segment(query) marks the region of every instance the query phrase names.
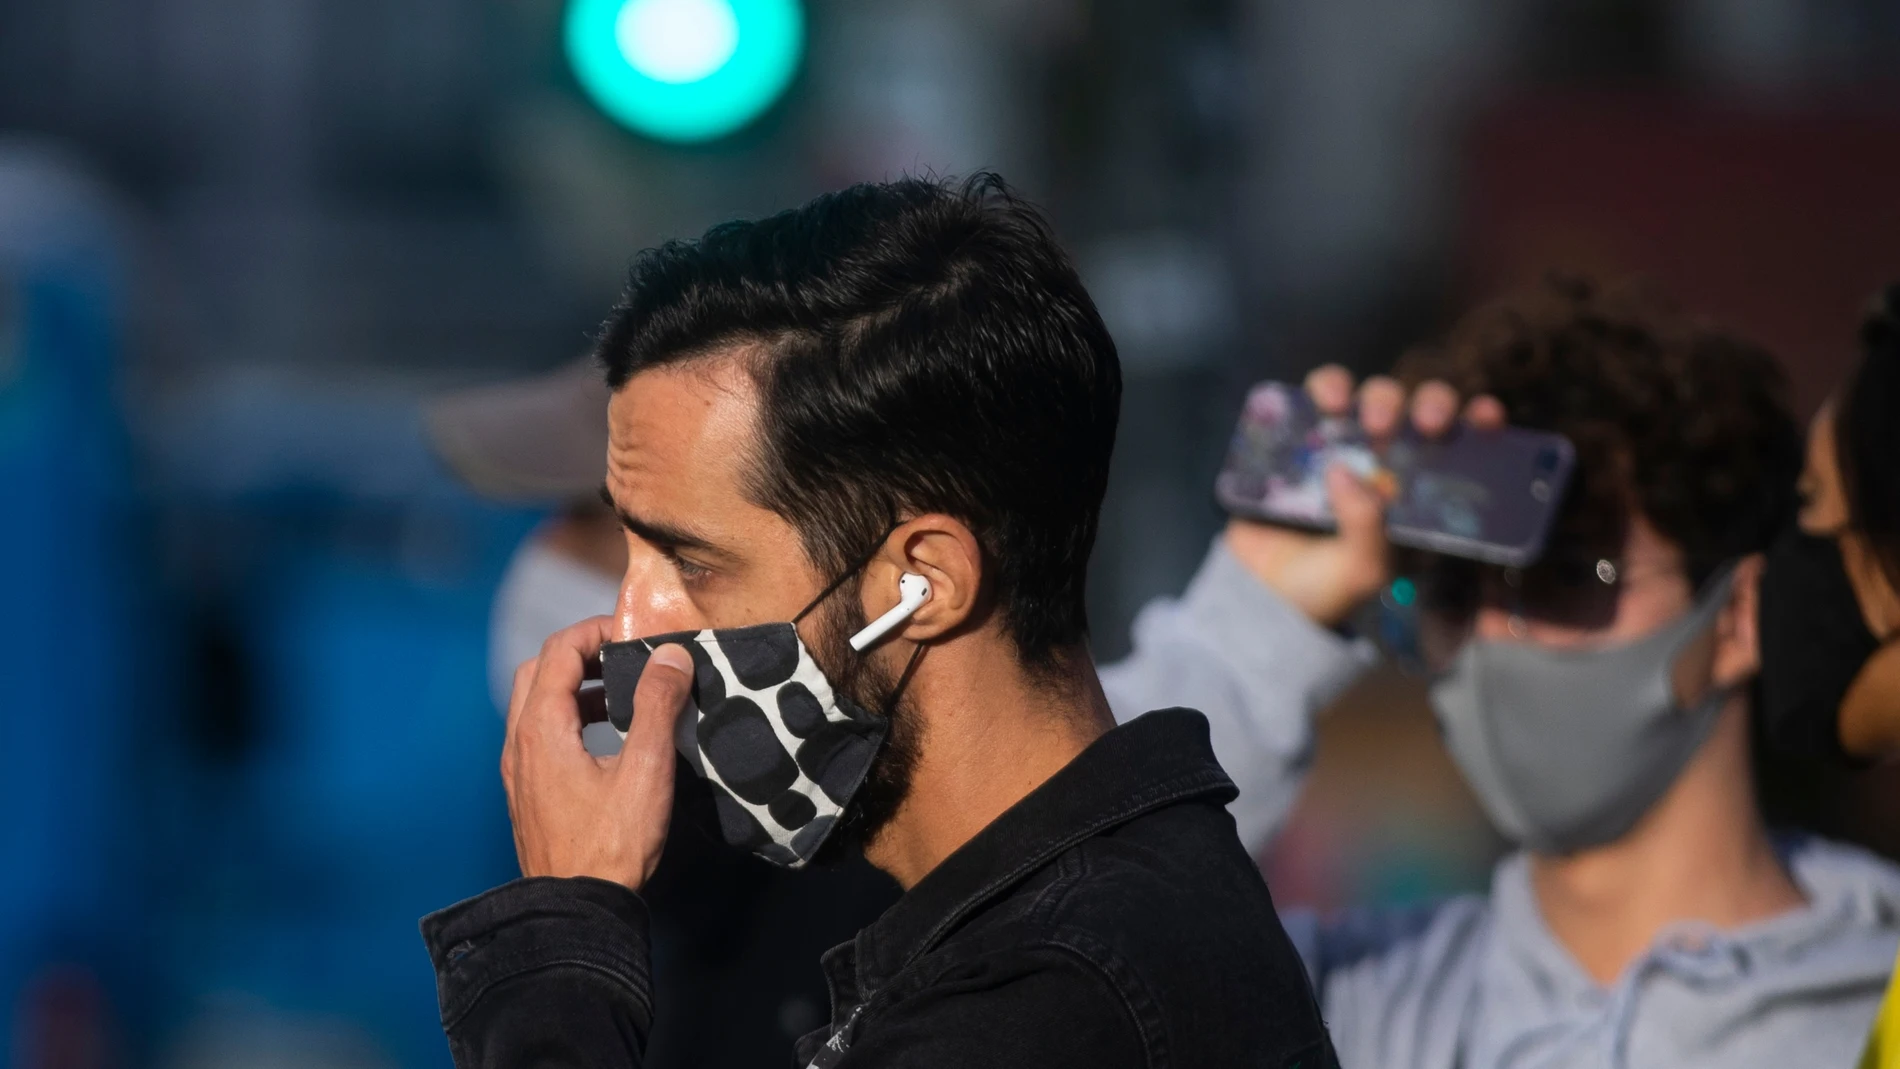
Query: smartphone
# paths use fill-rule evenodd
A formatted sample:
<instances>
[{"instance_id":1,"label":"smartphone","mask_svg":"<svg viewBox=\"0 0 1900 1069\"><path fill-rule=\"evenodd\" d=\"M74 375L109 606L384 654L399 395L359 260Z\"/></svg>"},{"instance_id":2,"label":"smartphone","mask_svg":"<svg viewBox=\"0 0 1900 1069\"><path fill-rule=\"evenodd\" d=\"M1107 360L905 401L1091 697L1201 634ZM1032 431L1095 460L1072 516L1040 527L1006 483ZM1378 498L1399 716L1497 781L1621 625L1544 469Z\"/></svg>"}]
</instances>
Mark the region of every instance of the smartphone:
<instances>
[{"instance_id":1,"label":"smartphone","mask_svg":"<svg viewBox=\"0 0 1900 1069\"><path fill-rule=\"evenodd\" d=\"M1332 464L1343 464L1388 497L1387 532L1393 544L1512 567L1526 567L1540 556L1575 463L1574 446L1562 435L1512 428L1484 432L1462 425L1441 438L1425 440L1409 427L1388 444L1376 449L1353 417L1323 417L1301 387L1264 381L1251 389L1215 487L1218 503L1232 515L1315 531L1335 529L1323 475Z\"/></svg>"}]
</instances>

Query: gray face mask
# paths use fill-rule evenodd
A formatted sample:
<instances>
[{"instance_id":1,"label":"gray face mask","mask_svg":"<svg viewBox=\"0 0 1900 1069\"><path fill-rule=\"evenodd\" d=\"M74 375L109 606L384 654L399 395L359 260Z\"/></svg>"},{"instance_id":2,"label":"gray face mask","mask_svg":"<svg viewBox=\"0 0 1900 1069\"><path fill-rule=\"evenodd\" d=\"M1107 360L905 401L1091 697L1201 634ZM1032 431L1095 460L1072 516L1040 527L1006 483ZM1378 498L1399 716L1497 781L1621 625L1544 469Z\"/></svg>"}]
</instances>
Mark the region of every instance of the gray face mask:
<instances>
[{"instance_id":1,"label":"gray face mask","mask_svg":"<svg viewBox=\"0 0 1900 1069\"><path fill-rule=\"evenodd\" d=\"M1710 732L1730 691L1715 687L1687 709L1677 703L1673 679L1678 660L1696 639L1710 630L1729 597L1734 572L1727 568L1710 583L1690 613L1649 636L1615 647L1571 651L1520 643L1470 640L1431 687L1430 696L1448 748L1491 819L1508 838L1535 851L1564 854L1607 843L1624 835L1664 794Z\"/></svg>"}]
</instances>

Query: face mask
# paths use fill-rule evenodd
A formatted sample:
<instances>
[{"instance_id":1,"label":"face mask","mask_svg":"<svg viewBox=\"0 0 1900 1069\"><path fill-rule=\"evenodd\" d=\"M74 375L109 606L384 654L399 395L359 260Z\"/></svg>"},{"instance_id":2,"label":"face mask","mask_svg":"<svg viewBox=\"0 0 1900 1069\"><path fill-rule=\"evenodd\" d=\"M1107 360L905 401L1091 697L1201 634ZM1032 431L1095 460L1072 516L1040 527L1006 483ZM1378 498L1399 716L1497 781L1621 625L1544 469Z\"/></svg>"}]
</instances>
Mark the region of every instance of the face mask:
<instances>
[{"instance_id":1,"label":"face mask","mask_svg":"<svg viewBox=\"0 0 1900 1069\"><path fill-rule=\"evenodd\" d=\"M583 619L613 611L619 592L619 580L550 548L539 539L530 537L514 554L495 596L491 613L488 662L492 696L499 711L505 716L517 666L538 654L548 636Z\"/></svg>"},{"instance_id":2,"label":"face mask","mask_svg":"<svg viewBox=\"0 0 1900 1069\"><path fill-rule=\"evenodd\" d=\"M1838 728L1839 711L1849 688L1881 644L1867 627L1834 539L1795 533L1784 535L1769 552L1762 580L1759 625L1761 647L1760 714L1768 742L1781 752L1846 762Z\"/></svg>"},{"instance_id":3,"label":"face mask","mask_svg":"<svg viewBox=\"0 0 1900 1069\"><path fill-rule=\"evenodd\" d=\"M1472 639L1431 687L1430 696L1448 748L1488 815L1509 839L1536 851L1563 854L1610 842L1624 835L1670 786L1710 732L1728 694L1716 687L1688 709L1677 704L1673 676L1677 661L1694 640L1709 631L1728 598L1733 571L1722 572L1687 615L1649 636L1610 648L1570 651L1525 644Z\"/></svg>"},{"instance_id":4,"label":"face mask","mask_svg":"<svg viewBox=\"0 0 1900 1069\"><path fill-rule=\"evenodd\" d=\"M631 724L633 692L652 650L671 642L684 646L694 660L695 676L691 697L677 724L674 746L710 788L724 841L782 867L803 868L825 842L870 770L887 733L890 709L874 716L835 690L797 631L796 624L842 584L842 578L817 596L792 622L675 633L604 645L600 655L610 728L622 740ZM905 576L905 601L851 640L859 650L909 616L928 594L928 584L914 597L913 577Z\"/></svg>"}]
</instances>

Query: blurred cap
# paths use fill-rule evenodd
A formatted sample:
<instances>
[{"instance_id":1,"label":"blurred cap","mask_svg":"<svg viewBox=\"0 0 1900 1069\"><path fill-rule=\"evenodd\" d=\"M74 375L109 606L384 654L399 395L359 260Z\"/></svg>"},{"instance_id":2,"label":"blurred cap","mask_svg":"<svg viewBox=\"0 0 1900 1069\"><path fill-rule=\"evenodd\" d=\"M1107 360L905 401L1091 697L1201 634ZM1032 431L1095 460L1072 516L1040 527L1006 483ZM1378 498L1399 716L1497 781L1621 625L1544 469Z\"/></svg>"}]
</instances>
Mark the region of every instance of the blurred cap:
<instances>
[{"instance_id":1,"label":"blurred cap","mask_svg":"<svg viewBox=\"0 0 1900 1069\"><path fill-rule=\"evenodd\" d=\"M599 368L588 357L541 376L453 392L424 404L424 420L431 445L446 465L476 493L498 501L541 504L594 495L605 478L610 391Z\"/></svg>"}]
</instances>

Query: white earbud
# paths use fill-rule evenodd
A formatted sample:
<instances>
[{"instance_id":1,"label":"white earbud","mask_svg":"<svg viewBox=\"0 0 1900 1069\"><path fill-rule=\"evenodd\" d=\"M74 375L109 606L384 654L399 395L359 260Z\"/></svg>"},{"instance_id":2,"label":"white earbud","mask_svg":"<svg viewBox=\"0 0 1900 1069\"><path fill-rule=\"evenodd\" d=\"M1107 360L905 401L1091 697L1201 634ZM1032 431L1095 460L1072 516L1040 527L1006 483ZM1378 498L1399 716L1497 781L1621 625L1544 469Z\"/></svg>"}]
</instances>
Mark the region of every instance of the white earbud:
<instances>
[{"instance_id":1,"label":"white earbud","mask_svg":"<svg viewBox=\"0 0 1900 1069\"><path fill-rule=\"evenodd\" d=\"M850 638L849 643L854 650L860 652L886 635L910 618L930 597L931 587L927 577L906 572L900 579L900 600L895 606Z\"/></svg>"}]
</instances>

